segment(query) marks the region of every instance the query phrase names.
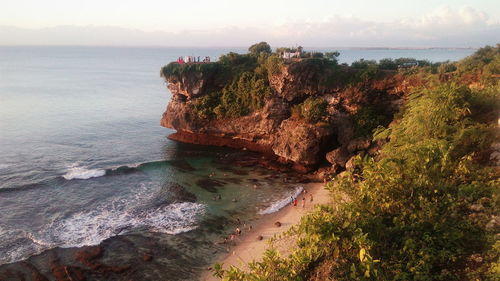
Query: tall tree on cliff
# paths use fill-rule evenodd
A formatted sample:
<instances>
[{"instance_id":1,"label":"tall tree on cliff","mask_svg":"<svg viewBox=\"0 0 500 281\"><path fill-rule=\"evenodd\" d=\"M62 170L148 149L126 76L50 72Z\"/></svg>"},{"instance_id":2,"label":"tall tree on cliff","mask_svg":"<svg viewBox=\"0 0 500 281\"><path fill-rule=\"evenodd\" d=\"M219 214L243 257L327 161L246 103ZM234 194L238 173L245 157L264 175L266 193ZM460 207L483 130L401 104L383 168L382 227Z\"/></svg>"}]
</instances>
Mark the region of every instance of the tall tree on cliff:
<instances>
[{"instance_id":1,"label":"tall tree on cliff","mask_svg":"<svg viewBox=\"0 0 500 281\"><path fill-rule=\"evenodd\" d=\"M261 53L266 53L270 54L272 52L271 47L267 42L262 41L262 42L254 44L251 46L248 49L251 54L259 55Z\"/></svg>"}]
</instances>

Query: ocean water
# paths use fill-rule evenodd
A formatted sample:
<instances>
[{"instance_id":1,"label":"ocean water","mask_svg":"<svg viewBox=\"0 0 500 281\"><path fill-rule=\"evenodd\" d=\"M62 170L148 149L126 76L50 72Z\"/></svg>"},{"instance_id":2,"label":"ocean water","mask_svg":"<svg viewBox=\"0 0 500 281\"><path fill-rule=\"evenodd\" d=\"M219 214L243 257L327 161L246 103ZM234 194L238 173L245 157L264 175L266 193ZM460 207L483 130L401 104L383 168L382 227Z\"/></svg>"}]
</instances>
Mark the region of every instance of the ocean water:
<instances>
[{"instance_id":1,"label":"ocean water","mask_svg":"<svg viewBox=\"0 0 500 281\"><path fill-rule=\"evenodd\" d=\"M162 66L184 55L217 57L230 51L245 52L242 48L129 48L83 47L0 47L0 265L30 259L51 249L96 245L114 237L125 237L135 252L145 248L161 258L141 269L145 280L190 280L225 249L213 244L234 227L235 217L250 221L283 207L290 196L300 190L300 184L287 180L291 175L273 173L250 164L259 156L244 152L221 148L210 148L177 143L165 138L173 131L159 126L159 120L171 96L158 74ZM349 63L360 58L373 59L405 57L427 58L433 61L457 60L471 54L473 50L437 50L341 50L340 61ZM123 247L113 246L119 240L111 240L107 249L111 253L119 253ZM157 251L166 246L170 251ZM171 272L181 272L172 278ZM222 200L214 200L219 194ZM172 251L183 254L172 255Z\"/></svg>"}]
</instances>

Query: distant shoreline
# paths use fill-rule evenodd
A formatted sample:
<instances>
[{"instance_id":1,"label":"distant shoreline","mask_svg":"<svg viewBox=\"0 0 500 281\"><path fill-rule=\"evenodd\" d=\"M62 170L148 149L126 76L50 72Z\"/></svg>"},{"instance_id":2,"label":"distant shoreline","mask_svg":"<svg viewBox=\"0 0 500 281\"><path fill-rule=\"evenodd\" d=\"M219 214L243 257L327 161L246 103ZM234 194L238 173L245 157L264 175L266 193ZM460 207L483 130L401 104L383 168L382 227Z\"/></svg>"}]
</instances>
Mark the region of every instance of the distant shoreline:
<instances>
[{"instance_id":1,"label":"distant shoreline","mask_svg":"<svg viewBox=\"0 0 500 281\"><path fill-rule=\"evenodd\" d=\"M18 48L35 47L69 47L92 48L164 48L181 49L185 48L196 49L241 49L247 52L247 47L237 46L202 46L204 47L196 46L178 46L156 45L89 45L59 44L45 44L47 45L38 44L4 45L0 44L0 48L13 48L20 47ZM332 46L304 46L302 47L314 50L319 49L346 50L477 50L479 47L360 47L352 46L348 47Z\"/></svg>"}]
</instances>

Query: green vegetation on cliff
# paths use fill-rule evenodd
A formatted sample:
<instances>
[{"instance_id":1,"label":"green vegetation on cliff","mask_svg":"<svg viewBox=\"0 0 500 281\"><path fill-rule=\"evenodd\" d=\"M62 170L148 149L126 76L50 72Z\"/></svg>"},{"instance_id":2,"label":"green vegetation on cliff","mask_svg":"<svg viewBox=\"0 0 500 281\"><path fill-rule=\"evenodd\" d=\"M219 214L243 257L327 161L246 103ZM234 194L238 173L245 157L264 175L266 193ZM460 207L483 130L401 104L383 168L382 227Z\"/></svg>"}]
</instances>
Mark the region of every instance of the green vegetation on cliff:
<instances>
[{"instance_id":1,"label":"green vegetation on cliff","mask_svg":"<svg viewBox=\"0 0 500 281\"><path fill-rule=\"evenodd\" d=\"M369 105L359 109L352 117L354 125L355 131L355 136L360 137L371 136L375 129L379 128L380 126L384 127L387 126L390 120L386 115L379 113L382 111L379 109Z\"/></svg>"},{"instance_id":2,"label":"green vegetation on cliff","mask_svg":"<svg viewBox=\"0 0 500 281\"><path fill-rule=\"evenodd\" d=\"M275 73L279 70L282 60L276 55L271 54L269 44L262 42L249 47L250 54L239 54L231 52L221 56L217 62L200 64L180 64L173 62L162 68L161 75L167 79L178 81L183 77L191 76L195 77L199 76L210 81L211 88L204 90L208 93L194 101L192 105L195 112L202 118L219 119L240 117L248 114L263 107L265 100L269 98L271 94L271 89L269 86L268 73Z\"/></svg>"},{"instance_id":3,"label":"green vegetation on cliff","mask_svg":"<svg viewBox=\"0 0 500 281\"><path fill-rule=\"evenodd\" d=\"M310 123L316 123L323 120L327 115L327 111L328 103L321 98L308 97L304 102L297 105L292 108L292 114L294 117L303 118Z\"/></svg>"},{"instance_id":4,"label":"green vegetation on cliff","mask_svg":"<svg viewBox=\"0 0 500 281\"><path fill-rule=\"evenodd\" d=\"M222 92L220 96L220 102L213 110L213 111L217 117L228 118L233 118L246 115L263 107L264 105L264 101L270 97L271 91L265 79L260 77L254 72L244 72L235 80L230 84L222 89Z\"/></svg>"},{"instance_id":5,"label":"green vegetation on cliff","mask_svg":"<svg viewBox=\"0 0 500 281\"><path fill-rule=\"evenodd\" d=\"M483 48L472 56L454 64L457 70L448 66L443 67L450 76L445 78L436 75L427 86L413 90L395 122L388 128L378 129L375 138L389 139L377 158L358 158L354 167L337 176L328 186L335 198L335 205L322 206L306 217L289 233L297 238L296 249L288 256L282 256L273 248L265 253L263 261L249 264L249 270L245 271L232 267L226 270L216 265L214 274L226 280L318 280L500 280L500 243L498 233L499 191L498 171L485 165L492 142L498 139L497 119L499 110L500 84L498 73L500 46ZM409 73L408 79L421 75L429 75L430 68L425 68ZM359 113L359 121L374 114L369 110ZM369 122L362 125L371 130L375 126Z\"/></svg>"}]
</instances>

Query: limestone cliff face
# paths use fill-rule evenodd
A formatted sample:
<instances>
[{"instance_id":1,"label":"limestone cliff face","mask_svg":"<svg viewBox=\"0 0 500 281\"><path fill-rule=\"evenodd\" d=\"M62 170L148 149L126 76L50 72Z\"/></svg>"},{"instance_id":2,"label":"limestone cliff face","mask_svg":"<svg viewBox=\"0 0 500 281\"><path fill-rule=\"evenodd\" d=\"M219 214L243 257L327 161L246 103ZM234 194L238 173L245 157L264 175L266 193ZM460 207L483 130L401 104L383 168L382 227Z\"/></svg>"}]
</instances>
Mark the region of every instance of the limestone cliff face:
<instances>
[{"instance_id":1,"label":"limestone cliff face","mask_svg":"<svg viewBox=\"0 0 500 281\"><path fill-rule=\"evenodd\" d=\"M367 83L354 87L347 87L340 84L326 86L324 73L316 67L299 62L295 62L281 67L280 71L269 76L269 84L273 92L272 97L266 100L264 107L246 116L229 119L213 119L201 118L193 108L197 100L207 94L206 89L214 89L222 85L213 85L215 78L201 73L193 73L180 76L165 78L172 96L161 121L162 126L177 130L171 138L179 141L210 145L220 145L253 150L274 155L280 161L291 165L298 170L309 171L317 168L319 164L327 162L327 152L341 148L341 153L329 153L328 161L333 162L332 155L345 158L353 153L346 149L354 137L354 127L350 116L362 105L372 103L381 104L389 113L394 110L402 93L398 88L402 85L400 79L392 77L375 83ZM292 107L302 102L310 95L328 101L328 117L321 122L312 124L291 114Z\"/></svg>"}]
</instances>

